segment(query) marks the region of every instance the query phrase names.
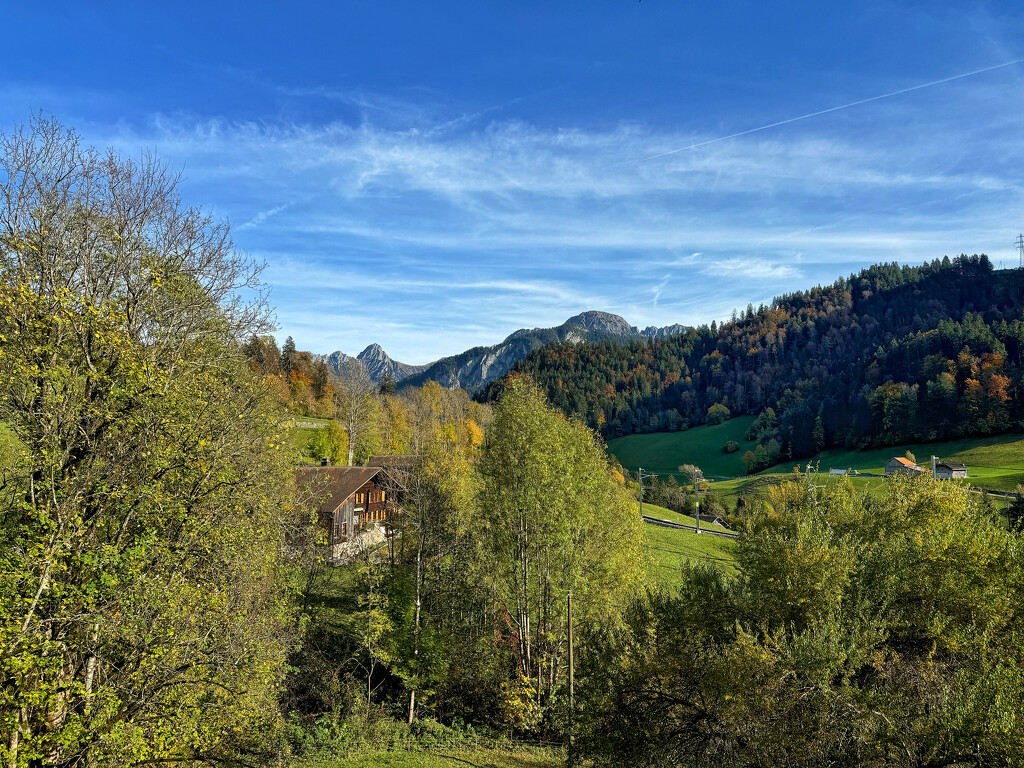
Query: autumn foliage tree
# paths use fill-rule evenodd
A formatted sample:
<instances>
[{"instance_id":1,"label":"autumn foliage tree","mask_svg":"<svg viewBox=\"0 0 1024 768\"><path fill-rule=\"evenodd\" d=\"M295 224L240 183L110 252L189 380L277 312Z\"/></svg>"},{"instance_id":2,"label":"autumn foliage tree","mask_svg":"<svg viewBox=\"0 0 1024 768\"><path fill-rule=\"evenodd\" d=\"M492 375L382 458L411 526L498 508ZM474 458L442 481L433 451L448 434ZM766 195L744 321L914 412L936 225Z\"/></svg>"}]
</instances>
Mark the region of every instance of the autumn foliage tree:
<instances>
[{"instance_id":1,"label":"autumn foliage tree","mask_svg":"<svg viewBox=\"0 0 1024 768\"><path fill-rule=\"evenodd\" d=\"M564 686L567 633L566 594L571 589L576 599L578 626L613 625L629 598L642 586L642 522L636 514L634 500L613 477L605 452L587 426L556 413L533 382L524 376L510 380L495 407L494 418L485 438L481 463L480 522L492 584L505 615L519 673L531 681L539 701L550 702Z\"/></svg>"},{"instance_id":2,"label":"autumn foliage tree","mask_svg":"<svg viewBox=\"0 0 1024 768\"><path fill-rule=\"evenodd\" d=\"M731 322L694 328L673 337L625 344L611 342L553 345L536 350L512 369L533 376L556 408L584 419L608 438L625 434L673 430L719 420L719 405L734 415L757 415L756 439L771 461L808 456L831 446L863 447L1018 431L1024 420L1024 281L1019 270L994 271L987 256L961 256L918 265L878 264L824 286L777 297L771 303L736 314ZM493 383L488 395L495 398L502 385ZM752 447L752 466L761 466Z\"/></svg>"},{"instance_id":3,"label":"autumn foliage tree","mask_svg":"<svg viewBox=\"0 0 1024 768\"><path fill-rule=\"evenodd\" d=\"M253 732L274 722L276 688L290 636L285 596L278 583L283 537L294 510L281 426L260 378L249 371L240 354L241 341L266 327L256 264L234 251L227 225L181 203L176 178L150 156L137 161L84 148L75 134L52 121L40 119L0 139L0 419L16 438L16 454L0 470L0 757L5 765L128 765L217 760L239 750Z\"/></svg>"}]
</instances>

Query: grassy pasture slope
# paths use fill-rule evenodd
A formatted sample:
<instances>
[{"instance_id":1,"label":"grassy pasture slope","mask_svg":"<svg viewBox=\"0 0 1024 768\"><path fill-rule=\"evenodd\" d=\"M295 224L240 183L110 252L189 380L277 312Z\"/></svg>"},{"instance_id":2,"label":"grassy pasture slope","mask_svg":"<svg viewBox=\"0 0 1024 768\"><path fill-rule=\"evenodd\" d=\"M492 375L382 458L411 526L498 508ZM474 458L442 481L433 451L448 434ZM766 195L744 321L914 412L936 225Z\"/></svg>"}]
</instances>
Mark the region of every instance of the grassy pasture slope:
<instances>
[{"instance_id":1,"label":"grassy pasture slope","mask_svg":"<svg viewBox=\"0 0 1024 768\"><path fill-rule=\"evenodd\" d=\"M685 560L717 563L729 575L734 575L737 571L735 564L736 541L716 536L698 535L694 532L645 524L646 553L651 560L648 564L647 575L652 586L672 587L680 583L680 564ZM657 506L644 504L645 513L655 517L692 524L692 519Z\"/></svg>"},{"instance_id":2,"label":"grassy pasture slope","mask_svg":"<svg viewBox=\"0 0 1024 768\"><path fill-rule=\"evenodd\" d=\"M771 472L767 471L754 475L716 483L714 487L715 493L729 509L733 508L738 498L742 497L749 500L764 492L767 488L793 478L793 473L783 470L779 467L775 467ZM857 492L878 493L883 489L884 478L850 477L849 480ZM819 484L827 482L827 475L819 475L815 482Z\"/></svg>"},{"instance_id":3,"label":"grassy pasture slope","mask_svg":"<svg viewBox=\"0 0 1024 768\"><path fill-rule=\"evenodd\" d=\"M702 426L679 432L632 435L608 441L608 449L626 469L635 472L638 466L663 475L676 472L679 464L694 463L702 468L707 478L717 480L712 490L725 496L744 495L736 489L755 478L789 472L798 462L792 461L777 465L753 477L746 477L741 457L753 444L742 439L752 417L739 417L716 426ZM895 456L903 456L908 449L916 456L920 465L929 468L931 454L946 460L962 462L968 466L968 482L977 487L992 490L1013 491L1018 483L1024 484L1024 436L1011 434L991 437L962 439L937 443L910 444L858 451L835 449L821 453L809 461L818 464L824 474L831 468L867 471L881 474L886 461ZM733 454L723 454L721 448L730 438L740 443L740 450ZM740 482L724 482L730 478L737 478ZM798 463L803 467L807 462L806 458Z\"/></svg>"},{"instance_id":4,"label":"grassy pasture slope","mask_svg":"<svg viewBox=\"0 0 1024 768\"><path fill-rule=\"evenodd\" d=\"M649 516L673 522L696 526L696 521L694 517L675 512L663 507L645 502L643 505L643 514ZM702 529L710 529L722 531L726 531L730 530L723 526L711 523L702 517L701 525ZM639 502L637 508L639 512Z\"/></svg>"},{"instance_id":5,"label":"grassy pasture slope","mask_svg":"<svg viewBox=\"0 0 1024 768\"><path fill-rule=\"evenodd\" d=\"M681 432L630 435L608 441L608 449L615 456L625 469L635 473L639 465L647 471L661 475L678 474L678 466L686 463L695 464L702 468L705 478L717 480L745 475L745 467L741 458L744 452L753 447L754 443L745 441L744 435L753 419L750 415L729 419L721 425L695 427ZM726 454L721 450L728 440L734 440L740 444L740 449L732 454Z\"/></svg>"},{"instance_id":6,"label":"grassy pasture slope","mask_svg":"<svg viewBox=\"0 0 1024 768\"><path fill-rule=\"evenodd\" d=\"M309 423L328 424L331 420L322 418L303 416L295 416L291 422L292 427L291 436L292 444L298 452L303 453L308 445L310 440L317 432L317 428L299 427L298 424L303 423ZM303 457L304 462L310 464L315 463L313 459L308 457Z\"/></svg>"},{"instance_id":7,"label":"grassy pasture slope","mask_svg":"<svg viewBox=\"0 0 1024 768\"><path fill-rule=\"evenodd\" d=\"M968 468L968 482L978 487L993 490L1012 491L1018 483L1024 484L1024 438L1020 435L1002 435L992 437L963 439L939 443L904 445L887 448L859 451L831 450L818 455L813 461L820 461L821 472L831 468L850 468L881 473L885 462L894 456L901 456L909 449L916 457L920 466L930 469L930 456L934 454L940 458L965 463Z\"/></svg>"}]
</instances>

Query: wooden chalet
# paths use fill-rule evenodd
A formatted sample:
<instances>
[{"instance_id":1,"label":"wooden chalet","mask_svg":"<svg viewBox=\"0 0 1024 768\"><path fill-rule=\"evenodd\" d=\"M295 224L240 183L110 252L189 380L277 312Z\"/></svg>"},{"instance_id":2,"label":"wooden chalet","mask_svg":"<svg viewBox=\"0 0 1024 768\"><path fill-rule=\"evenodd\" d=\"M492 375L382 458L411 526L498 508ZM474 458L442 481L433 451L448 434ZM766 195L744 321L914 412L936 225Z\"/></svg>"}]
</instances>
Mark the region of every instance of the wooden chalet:
<instances>
[{"instance_id":1,"label":"wooden chalet","mask_svg":"<svg viewBox=\"0 0 1024 768\"><path fill-rule=\"evenodd\" d=\"M398 510L392 492L388 487L383 469L379 467L342 467L321 466L300 468L296 471L299 484L309 490L321 501L317 508L318 523L329 535L329 557L333 559L339 557L344 545L354 540L357 533L385 522Z\"/></svg>"}]
</instances>

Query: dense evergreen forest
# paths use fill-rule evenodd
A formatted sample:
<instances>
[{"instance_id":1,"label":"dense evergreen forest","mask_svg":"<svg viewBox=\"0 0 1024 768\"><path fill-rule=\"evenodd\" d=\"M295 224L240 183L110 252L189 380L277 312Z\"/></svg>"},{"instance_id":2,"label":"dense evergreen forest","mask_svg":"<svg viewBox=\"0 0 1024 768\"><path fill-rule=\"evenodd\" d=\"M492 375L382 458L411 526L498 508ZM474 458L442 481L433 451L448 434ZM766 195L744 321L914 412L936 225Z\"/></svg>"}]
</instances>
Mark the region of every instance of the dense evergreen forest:
<instances>
[{"instance_id":1,"label":"dense evergreen forest","mask_svg":"<svg viewBox=\"0 0 1024 768\"><path fill-rule=\"evenodd\" d=\"M856 447L999 433L1021 429L1021 405L1024 272L994 271L987 256L961 256L915 266L880 264L829 285L778 297L769 306L749 307L721 326L713 322L672 338L630 343L564 344L541 348L515 367L511 374L528 373L542 386L551 402L563 411L583 417L607 438L634 433L677 430L739 414L758 415L751 437L758 439L756 468L790 457L803 457L832 446ZM498 381L483 396L495 397L504 383Z\"/></svg>"}]
</instances>

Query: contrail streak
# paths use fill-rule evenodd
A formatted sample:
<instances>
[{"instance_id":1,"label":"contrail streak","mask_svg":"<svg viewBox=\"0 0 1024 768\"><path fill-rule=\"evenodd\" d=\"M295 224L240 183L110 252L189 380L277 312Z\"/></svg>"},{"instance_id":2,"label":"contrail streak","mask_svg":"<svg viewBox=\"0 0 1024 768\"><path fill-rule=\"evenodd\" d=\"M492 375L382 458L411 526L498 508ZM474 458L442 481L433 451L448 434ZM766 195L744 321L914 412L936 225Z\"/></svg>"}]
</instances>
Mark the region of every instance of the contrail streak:
<instances>
[{"instance_id":1,"label":"contrail streak","mask_svg":"<svg viewBox=\"0 0 1024 768\"><path fill-rule=\"evenodd\" d=\"M960 74L939 80L871 97L780 121L721 137L697 143L681 148L644 158L644 161L656 159L723 141L826 114L887 98L939 85L991 71L1007 67L1024 62L1024 57L1015 60L966 73Z\"/></svg>"}]
</instances>

